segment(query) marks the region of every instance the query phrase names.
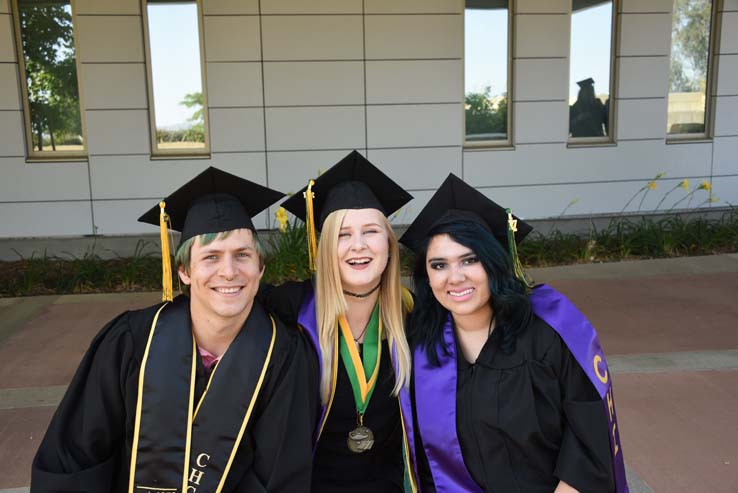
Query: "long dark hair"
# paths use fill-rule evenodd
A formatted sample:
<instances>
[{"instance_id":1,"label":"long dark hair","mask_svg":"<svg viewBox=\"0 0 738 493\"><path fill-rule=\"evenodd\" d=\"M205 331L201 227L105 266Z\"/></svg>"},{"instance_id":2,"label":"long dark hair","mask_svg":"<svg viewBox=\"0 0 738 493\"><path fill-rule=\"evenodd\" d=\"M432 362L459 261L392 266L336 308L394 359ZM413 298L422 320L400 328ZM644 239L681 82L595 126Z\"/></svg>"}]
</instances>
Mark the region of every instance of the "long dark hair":
<instances>
[{"instance_id":1,"label":"long dark hair","mask_svg":"<svg viewBox=\"0 0 738 493\"><path fill-rule=\"evenodd\" d=\"M407 330L413 347L422 346L433 365L439 366L438 349L448 354L443 342L443 328L449 313L435 298L429 284L426 264L427 248L430 241L434 236L446 234L454 241L472 250L478 257L487 274L490 292L490 304L496 324L492 336L498 340L501 350L508 355L514 351L517 337L529 323L532 311L531 304L528 298L526 284L515 276L512 262L509 254L488 230L476 222L463 220L446 223L436 226L430 230L424 243L417 253L414 273L415 307L407 322Z\"/></svg>"}]
</instances>

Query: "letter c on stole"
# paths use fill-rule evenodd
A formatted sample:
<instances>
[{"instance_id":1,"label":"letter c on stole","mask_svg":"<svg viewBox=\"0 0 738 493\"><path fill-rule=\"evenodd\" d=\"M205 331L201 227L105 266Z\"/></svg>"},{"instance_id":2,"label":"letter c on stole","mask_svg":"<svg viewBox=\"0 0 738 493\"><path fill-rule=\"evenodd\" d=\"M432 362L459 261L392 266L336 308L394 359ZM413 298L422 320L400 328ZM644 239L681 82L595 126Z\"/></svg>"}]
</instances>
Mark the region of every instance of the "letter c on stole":
<instances>
[{"instance_id":1,"label":"letter c on stole","mask_svg":"<svg viewBox=\"0 0 738 493\"><path fill-rule=\"evenodd\" d=\"M593 359L593 363L595 372L599 380L604 384L608 383L609 376L606 368L603 375L600 370L600 365L602 362L602 357L599 355L595 355Z\"/></svg>"}]
</instances>

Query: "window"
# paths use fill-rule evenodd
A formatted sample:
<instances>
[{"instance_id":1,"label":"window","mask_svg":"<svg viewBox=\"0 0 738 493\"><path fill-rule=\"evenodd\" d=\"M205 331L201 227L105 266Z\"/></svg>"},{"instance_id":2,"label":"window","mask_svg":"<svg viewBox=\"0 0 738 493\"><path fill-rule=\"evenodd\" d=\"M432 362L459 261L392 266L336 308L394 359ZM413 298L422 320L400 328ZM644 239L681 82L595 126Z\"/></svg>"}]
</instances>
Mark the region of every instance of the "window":
<instances>
[{"instance_id":1,"label":"window","mask_svg":"<svg viewBox=\"0 0 738 493\"><path fill-rule=\"evenodd\" d=\"M14 4L17 39L21 75L28 158L48 159L80 158L85 156L86 150L79 89L72 6L69 0L52 0L40 2L36 0L16 0Z\"/></svg>"},{"instance_id":2,"label":"window","mask_svg":"<svg viewBox=\"0 0 738 493\"><path fill-rule=\"evenodd\" d=\"M484 145L507 144L511 142L509 129L511 120L508 108L508 89L510 85L510 16L508 0L466 0L464 22L465 48L464 54L465 126L465 141L467 145Z\"/></svg>"},{"instance_id":3,"label":"window","mask_svg":"<svg viewBox=\"0 0 738 493\"><path fill-rule=\"evenodd\" d=\"M611 107L613 60L612 52L613 40L613 23L614 13L612 1L589 0L572 0L570 69L569 84L569 141L578 143L611 141L612 116Z\"/></svg>"},{"instance_id":4,"label":"window","mask_svg":"<svg viewBox=\"0 0 738 493\"><path fill-rule=\"evenodd\" d=\"M146 45L148 64L152 154L162 156L172 155L179 156L209 154L209 144L206 93L203 80L200 1L181 1L149 0L145 4Z\"/></svg>"},{"instance_id":5,"label":"window","mask_svg":"<svg viewBox=\"0 0 738 493\"><path fill-rule=\"evenodd\" d=\"M667 133L670 138L697 137L707 137L707 112L709 97L708 83L710 48L710 37L713 14L712 2L708 0L674 0L672 25L670 76L670 86L668 100Z\"/></svg>"}]
</instances>

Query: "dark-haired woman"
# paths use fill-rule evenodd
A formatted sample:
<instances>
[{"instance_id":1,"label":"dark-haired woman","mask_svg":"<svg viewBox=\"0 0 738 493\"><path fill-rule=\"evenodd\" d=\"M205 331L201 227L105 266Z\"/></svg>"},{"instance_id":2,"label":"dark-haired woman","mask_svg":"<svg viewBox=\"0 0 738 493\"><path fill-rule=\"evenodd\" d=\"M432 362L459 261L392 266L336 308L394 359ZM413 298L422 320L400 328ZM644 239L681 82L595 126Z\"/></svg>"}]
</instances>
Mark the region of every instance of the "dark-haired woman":
<instances>
[{"instance_id":1,"label":"dark-haired woman","mask_svg":"<svg viewBox=\"0 0 738 493\"><path fill-rule=\"evenodd\" d=\"M451 174L401 240L418 255L414 276L416 306L407 323L414 351L413 384L410 394L403 396L406 410L412 398L414 456L422 492L568 493L627 491L609 380L603 356L593 328L567 299L546 285L530 290L512 256L502 245L514 245L532 229Z\"/></svg>"}]
</instances>

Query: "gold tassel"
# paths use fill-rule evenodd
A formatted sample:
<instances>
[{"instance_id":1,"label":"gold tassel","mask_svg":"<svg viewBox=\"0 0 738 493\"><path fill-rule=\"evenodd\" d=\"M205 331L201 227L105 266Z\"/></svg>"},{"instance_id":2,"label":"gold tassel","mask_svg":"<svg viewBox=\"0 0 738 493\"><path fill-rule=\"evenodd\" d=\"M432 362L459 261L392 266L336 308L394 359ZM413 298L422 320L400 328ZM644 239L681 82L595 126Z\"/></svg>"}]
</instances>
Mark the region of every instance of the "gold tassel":
<instances>
[{"instance_id":1,"label":"gold tassel","mask_svg":"<svg viewBox=\"0 0 738 493\"><path fill-rule=\"evenodd\" d=\"M308 246L309 266L311 272L315 272L317 269L317 239L313 205L314 193L312 192L312 188L315 182L311 179L309 182L306 192L302 192L306 202L306 229Z\"/></svg>"},{"instance_id":2,"label":"gold tassel","mask_svg":"<svg viewBox=\"0 0 738 493\"><path fill-rule=\"evenodd\" d=\"M161 201L159 205L161 210L160 219L160 235L162 255L162 301L173 301L172 273L171 258L169 243L167 235L168 227L171 223L168 215L165 211L165 202Z\"/></svg>"},{"instance_id":3,"label":"gold tassel","mask_svg":"<svg viewBox=\"0 0 738 493\"><path fill-rule=\"evenodd\" d=\"M507 235L509 251L513 265L515 276L526 284L529 288L533 286L534 282L528 275L523 268L518 255L515 234L517 231L517 220L514 219L510 209L506 209L507 217Z\"/></svg>"}]
</instances>

